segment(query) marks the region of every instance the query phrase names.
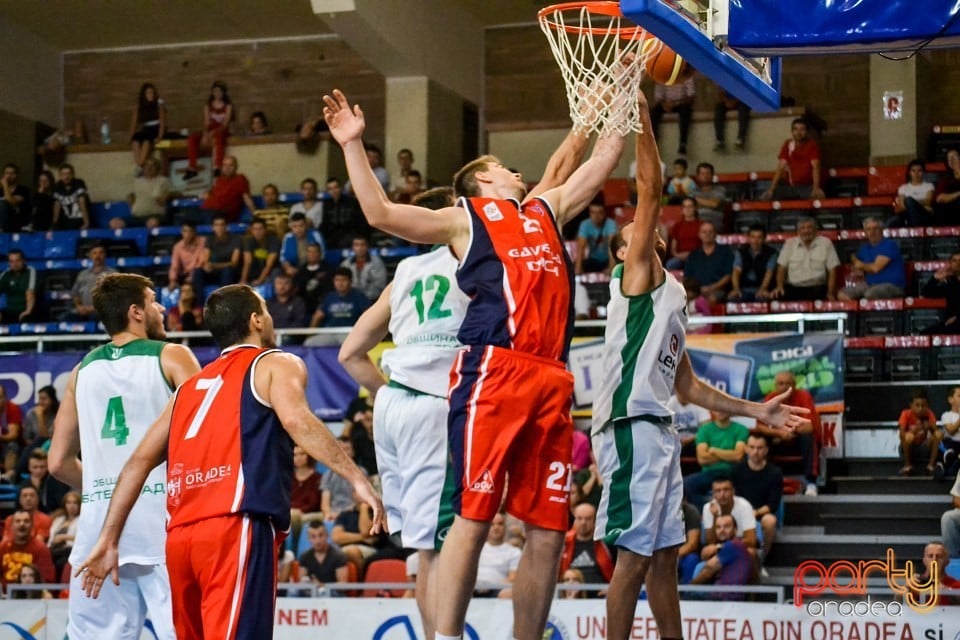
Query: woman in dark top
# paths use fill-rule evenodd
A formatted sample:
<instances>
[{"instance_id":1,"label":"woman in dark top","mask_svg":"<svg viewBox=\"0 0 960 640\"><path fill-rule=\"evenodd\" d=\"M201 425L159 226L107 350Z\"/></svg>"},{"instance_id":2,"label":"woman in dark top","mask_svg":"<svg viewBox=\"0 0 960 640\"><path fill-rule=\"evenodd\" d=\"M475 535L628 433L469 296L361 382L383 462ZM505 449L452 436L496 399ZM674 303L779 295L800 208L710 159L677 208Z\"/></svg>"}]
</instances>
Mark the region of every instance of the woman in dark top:
<instances>
[{"instance_id":1,"label":"woman in dark top","mask_svg":"<svg viewBox=\"0 0 960 640\"><path fill-rule=\"evenodd\" d=\"M947 152L947 168L946 177L940 182L934 205L934 225L939 226L949 226L960 225L960 151L952 149Z\"/></svg>"},{"instance_id":2,"label":"woman in dark top","mask_svg":"<svg viewBox=\"0 0 960 640\"><path fill-rule=\"evenodd\" d=\"M133 110L130 134L131 145L135 164L138 168L138 174L142 172L143 165L152 153L155 143L160 141L165 133L166 119L166 112L163 101L152 83L144 83L140 89L137 106Z\"/></svg>"},{"instance_id":3,"label":"woman in dark top","mask_svg":"<svg viewBox=\"0 0 960 640\"><path fill-rule=\"evenodd\" d=\"M49 170L43 170L38 177L38 186L32 198L32 208L30 224L26 231L49 231L52 226L54 202L53 193L55 178Z\"/></svg>"}]
</instances>

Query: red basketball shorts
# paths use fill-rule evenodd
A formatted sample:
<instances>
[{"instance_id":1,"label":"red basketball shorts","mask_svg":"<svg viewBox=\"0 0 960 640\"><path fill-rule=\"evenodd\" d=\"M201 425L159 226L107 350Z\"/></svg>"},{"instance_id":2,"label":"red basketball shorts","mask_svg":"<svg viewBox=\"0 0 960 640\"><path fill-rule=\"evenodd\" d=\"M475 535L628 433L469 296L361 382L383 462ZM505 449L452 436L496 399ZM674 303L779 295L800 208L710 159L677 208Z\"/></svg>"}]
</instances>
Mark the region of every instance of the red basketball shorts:
<instances>
[{"instance_id":1,"label":"red basketball shorts","mask_svg":"<svg viewBox=\"0 0 960 640\"><path fill-rule=\"evenodd\" d=\"M462 517L490 522L499 509L506 489L506 511L523 521L548 529L567 531L569 524L568 506L571 472L573 424L570 412L574 378L560 362L492 346L467 348L460 353L451 373L449 441L456 483L453 496L454 511Z\"/></svg>"}]
</instances>

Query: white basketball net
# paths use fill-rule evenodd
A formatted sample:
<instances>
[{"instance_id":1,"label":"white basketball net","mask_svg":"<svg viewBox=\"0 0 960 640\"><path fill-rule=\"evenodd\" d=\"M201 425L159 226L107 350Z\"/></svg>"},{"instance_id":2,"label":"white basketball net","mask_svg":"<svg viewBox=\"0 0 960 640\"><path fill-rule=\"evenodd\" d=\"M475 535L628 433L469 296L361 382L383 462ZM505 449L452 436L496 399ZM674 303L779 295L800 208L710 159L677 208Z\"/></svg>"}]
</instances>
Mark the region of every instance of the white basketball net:
<instances>
[{"instance_id":1,"label":"white basketball net","mask_svg":"<svg viewBox=\"0 0 960 640\"><path fill-rule=\"evenodd\" d=\"M637 99L646 61L661 49L662 42L620 16L590 10L589 4L609 5L614 3L599 2L576 6L559 5L540 11L539 20L563 76L574 129L584 134L599 133L625 135L631 132L642 133Z\"/></svg>"}]
</instances>

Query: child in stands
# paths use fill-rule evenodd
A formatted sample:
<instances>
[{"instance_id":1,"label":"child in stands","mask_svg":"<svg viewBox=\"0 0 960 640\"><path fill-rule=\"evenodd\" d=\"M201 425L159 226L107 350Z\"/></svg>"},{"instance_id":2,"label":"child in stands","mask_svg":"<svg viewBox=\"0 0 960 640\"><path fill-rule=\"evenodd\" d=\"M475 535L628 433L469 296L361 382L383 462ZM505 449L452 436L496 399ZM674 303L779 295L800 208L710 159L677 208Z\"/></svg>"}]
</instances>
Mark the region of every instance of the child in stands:
<instances>
[{"instance_id":1,"label":"child in stands","mask_svg":"<svg viewBox=\"0 0 960 640\"><path fill-rule=\"evenodd\" d=\"M956 474L960 465L960 386L953 386L947 398L950 409L942 414L940 421L944 431L940 445L943 454L941 464L936 467L935 474L948 476Z\"/></svg>"},{"instance_id":2,"label":"child in stands","mask_svg":"<svg viewBox=\"0 0 960 640\"><path fill-rule=\"evenodd\" d=\"M939 452L939 445L942 435L936 427L936 417L929 408L928 399L924 390L918 389L912 394L910 406L901 412L898 422L901 454L903 458L904 465L900 471L900 475L910 475L913 469L913 460L918 459L923 460L926 455L928 474L933 474L936 468Z\"/></svg>"}]
</instances>

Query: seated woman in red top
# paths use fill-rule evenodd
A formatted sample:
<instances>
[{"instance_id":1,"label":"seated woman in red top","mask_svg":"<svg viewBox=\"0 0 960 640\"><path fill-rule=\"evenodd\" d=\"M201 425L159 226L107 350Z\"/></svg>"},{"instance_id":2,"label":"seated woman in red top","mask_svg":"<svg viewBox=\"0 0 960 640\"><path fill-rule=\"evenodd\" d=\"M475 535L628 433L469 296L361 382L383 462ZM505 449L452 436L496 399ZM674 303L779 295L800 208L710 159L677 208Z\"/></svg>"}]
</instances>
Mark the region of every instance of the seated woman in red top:
<instances>
[{"instance_id":1,"label":"seated woman in red top","mask_svg":"<svg viewBox=\"0 0 960 640\"><path fill-rule=\"evenodd\" d=\"M691 252L700 247L701 241L699 237L700 221L697 216L697 206L694 198L683 198L682 205L682 212L683 218L672 227L670 234L670 257L664 266L669 270L682 269Z\"/></svg>"},{"instance_id":2,"label":"seated woman in red top","mask_svg":"<svg viewBox=\"0 0 960 640\"><path fill-rule=\"evenodd\" d=\"M315 462L300 446L295 446L293 452L293 463L294 467L293 480L291 487L291 535L294 543L298 540L304 514L320 513L322 496L321 485L322 477L315 467Z\"/></svg>"}]
</instances>

